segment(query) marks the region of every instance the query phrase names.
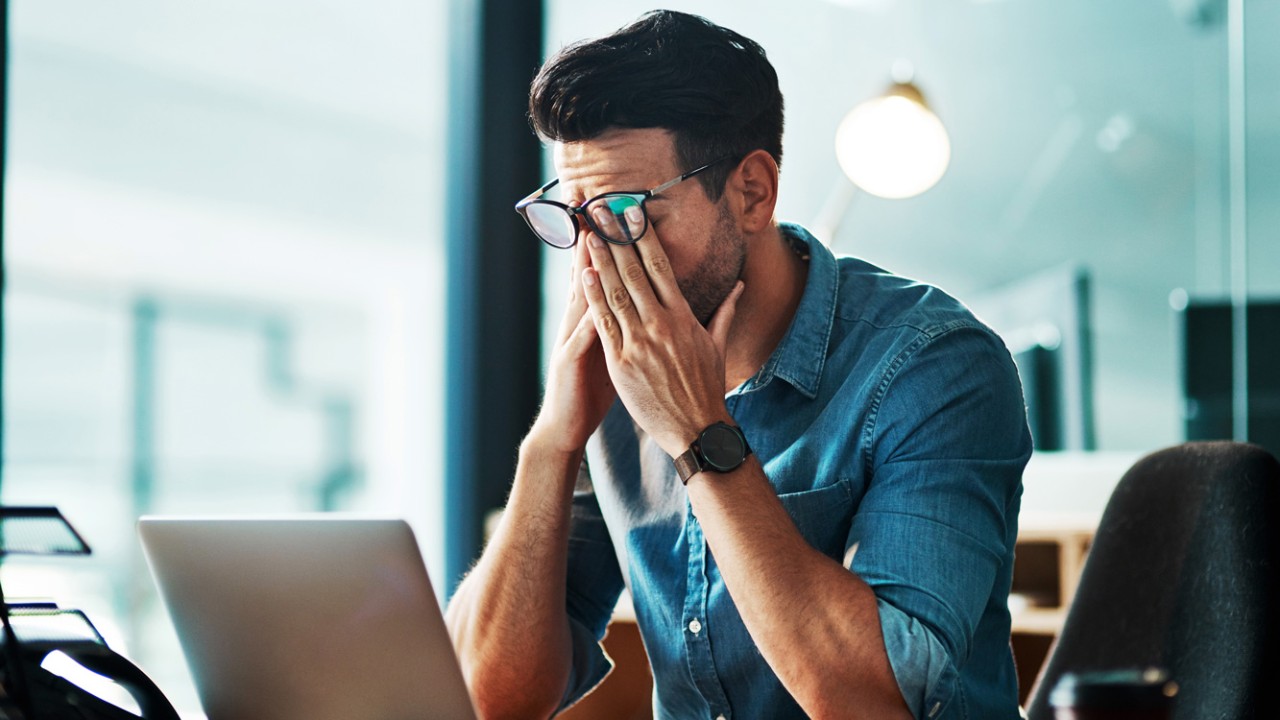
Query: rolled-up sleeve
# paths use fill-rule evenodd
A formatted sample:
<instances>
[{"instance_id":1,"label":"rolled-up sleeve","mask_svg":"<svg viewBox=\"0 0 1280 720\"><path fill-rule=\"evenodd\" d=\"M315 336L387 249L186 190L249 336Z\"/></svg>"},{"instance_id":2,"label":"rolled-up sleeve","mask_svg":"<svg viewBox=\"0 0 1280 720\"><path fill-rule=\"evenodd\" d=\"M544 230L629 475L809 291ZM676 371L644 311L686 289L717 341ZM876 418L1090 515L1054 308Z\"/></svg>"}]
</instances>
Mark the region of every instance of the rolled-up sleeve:
<instances>
[{"instance_id":1,"label":"rolled-up sleeve","mask_svg":"<svg viewBox=\"0 0 1280 720\"><path fill-rule=\"evenodd\" d=\"M613 667L601 644L623 585L620 568L597 501L584 468L574 495L568 551L568 580L566 596L566 608L571 632L572 662L569 681L560 706L561 711L576 702L602 682Z\"/></svg>"},{"instance_id":2,"label":"rolled-up sleeve","mask_svg":"<svg viewBox=\"0 0 1280 720\"><path fill-rule=\"evenodd\" d=\"M914 716L918 718L932 718L950 702L959 672L949 653L930 630L913 617L883 600L877 600L878 611L887 654L894 674Z\"/></svg>"},{"instance_id":3,"label":"rolled-up sleeve","mask_svg":"<svg viewBox=\"0 0 1280 720\"><path fill-rule=\"evenodd\" d=\"M955 696L960 668L967 662L977 628L989 603L1009 589L995 587L1012 555L1022 471L1032 451L1021 390L1013 360L998 337L978 324L958 323L934 334L923 333L886 368L864 441L868 489L852 521L846 549L852 553L850 568L872 587L878 599L881 624L889 660L907 704L916 718L934 718Z\"/></svg>"}]
</instances>

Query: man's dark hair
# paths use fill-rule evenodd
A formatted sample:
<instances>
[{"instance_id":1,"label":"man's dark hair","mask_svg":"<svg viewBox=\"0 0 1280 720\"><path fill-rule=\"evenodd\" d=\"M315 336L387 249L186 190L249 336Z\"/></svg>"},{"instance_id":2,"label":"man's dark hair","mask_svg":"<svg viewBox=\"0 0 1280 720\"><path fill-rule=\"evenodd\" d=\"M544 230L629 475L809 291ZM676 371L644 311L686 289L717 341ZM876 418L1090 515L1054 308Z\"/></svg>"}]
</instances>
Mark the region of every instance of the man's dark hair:
<instances>
[{"instance_id":1,"label":"man's dark hair","mask_svg":"<svg viewBox=\"0 0 1280 720\"><path fill-rule=\"evenodd\" d=\"M709 198L718 201L733 165L754 150L765 149L780 166L782 157L783 101L776 74L763 48L754 41L696 15L657 9L604 38L578 42L564 48L544 64L531 85L529 112L536 133L551 141L574 142L593 139L611 128L662 128L673 132L676 155L686 172L726 156L733 161L720 164L699 177Z\"/></svg>"}]
</instances>

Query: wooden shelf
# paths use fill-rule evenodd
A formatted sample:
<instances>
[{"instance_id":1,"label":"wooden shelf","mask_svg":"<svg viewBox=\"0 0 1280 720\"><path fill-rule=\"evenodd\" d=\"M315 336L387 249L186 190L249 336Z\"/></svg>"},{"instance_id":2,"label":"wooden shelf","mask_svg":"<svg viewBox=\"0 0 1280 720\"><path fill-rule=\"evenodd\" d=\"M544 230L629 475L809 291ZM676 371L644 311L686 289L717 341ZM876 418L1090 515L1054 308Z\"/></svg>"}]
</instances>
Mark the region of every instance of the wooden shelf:
<instances>
[{"instance_id":1,"label":"wooden shelf","mask_svg":"<svg viewBox=\"0 0 1280 720\"><path fill-rule=\"evenodd\" d=\"M1010 599L1011 639L1019 680L1020 699L1024 703L1054 640L1060 632L1080 577L1099 519L1098 514L1024 513L1021 518L1015 556L1013 583Z\"/></svg>"},{"instance_id":2,"label":"wooden shelf","mask_svg":"<svg viewBox=\"0 0 1280 720\"><path fill-rule=\"evenodd\" d=\"M1098 522L1097 515L1073 514L1041 514L1029 513L1022 516L1015 553L1015 562L1010 603L1011 612L1015 617L1015 632L1022 621L1030 631L1041 631L1048 626L1055 634L1074 595ZM1059 624L1045 626L1056 617Z\"/></svg>"},{"instance_id":3,"label":"wooden shelf","mask_svg":"<svg viewBox=\"0 0 1280 720\"><path fill-rule=\"evenodd\" d=\"M1040 635L1056 636L1060 630L1066 613L1065 609L1053 608L1031 608L1012 613L1012 624L1011 629L1014 634L1022 633Z\"/></svg>"}]
</instances>

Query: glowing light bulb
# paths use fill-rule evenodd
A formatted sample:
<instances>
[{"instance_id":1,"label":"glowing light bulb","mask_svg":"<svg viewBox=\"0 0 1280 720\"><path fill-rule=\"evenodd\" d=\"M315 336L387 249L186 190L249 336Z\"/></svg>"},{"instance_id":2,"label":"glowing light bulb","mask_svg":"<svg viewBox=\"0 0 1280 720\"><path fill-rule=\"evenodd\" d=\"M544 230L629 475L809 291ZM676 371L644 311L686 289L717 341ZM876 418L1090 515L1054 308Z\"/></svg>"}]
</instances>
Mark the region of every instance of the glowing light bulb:
<instances>
[{"instance_id":1,"label":"glowing light bulb","mask_svg":"<svg viewBox=\"0 0 1280 720\"><path fill-rule=\"evenodd\" d=\"M838 126L835 140L837 159L842 169L852 182L864 191L883 198L900 199L918 195L935 185L945 173L950 159L949 137L940 120L926 107L918 90L911 84L897 84L886 95L866 101L853 108Z\"/></svg>"}]
</instances>

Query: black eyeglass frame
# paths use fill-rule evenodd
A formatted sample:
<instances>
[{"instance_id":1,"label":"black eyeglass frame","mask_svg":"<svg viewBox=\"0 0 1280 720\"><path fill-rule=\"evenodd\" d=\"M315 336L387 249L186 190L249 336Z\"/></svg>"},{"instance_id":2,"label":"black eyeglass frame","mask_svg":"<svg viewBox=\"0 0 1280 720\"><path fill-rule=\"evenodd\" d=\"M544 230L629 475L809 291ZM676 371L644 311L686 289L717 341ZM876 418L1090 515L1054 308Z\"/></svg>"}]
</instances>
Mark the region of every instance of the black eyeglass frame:
<instances>
[{"instance_id":1,"label":"black eyeglass frame","mask_svg":"<svg viewBox=\"0 0 1280 720\"><path fill-rule=\"evenodd\" d=\"M542 196L560 182L558 177L551 180L517 203L514 208L524 219L536 236L547 245L559 249L569 249L576 245L581 228L578 221L579 215L585 220L590 230L611 244L620 245L634 244L646 234L650 223L645 204L648 199L682 182L691 178L732 157L723 156L648 190L635 192L617 191L606 192L588 199L576 207L552 200L541 199ZM597 200L617 196L629 197L636 201L642 212L644 223L643 229L630 240L622 241L609 237L586 212L586 208ZM573 241L568 245L559 245L549 240L539 232L528 215L527 209L534 204L550 205L563 210L569 216L573 230Z\"/></svg>"}]
</instances>

